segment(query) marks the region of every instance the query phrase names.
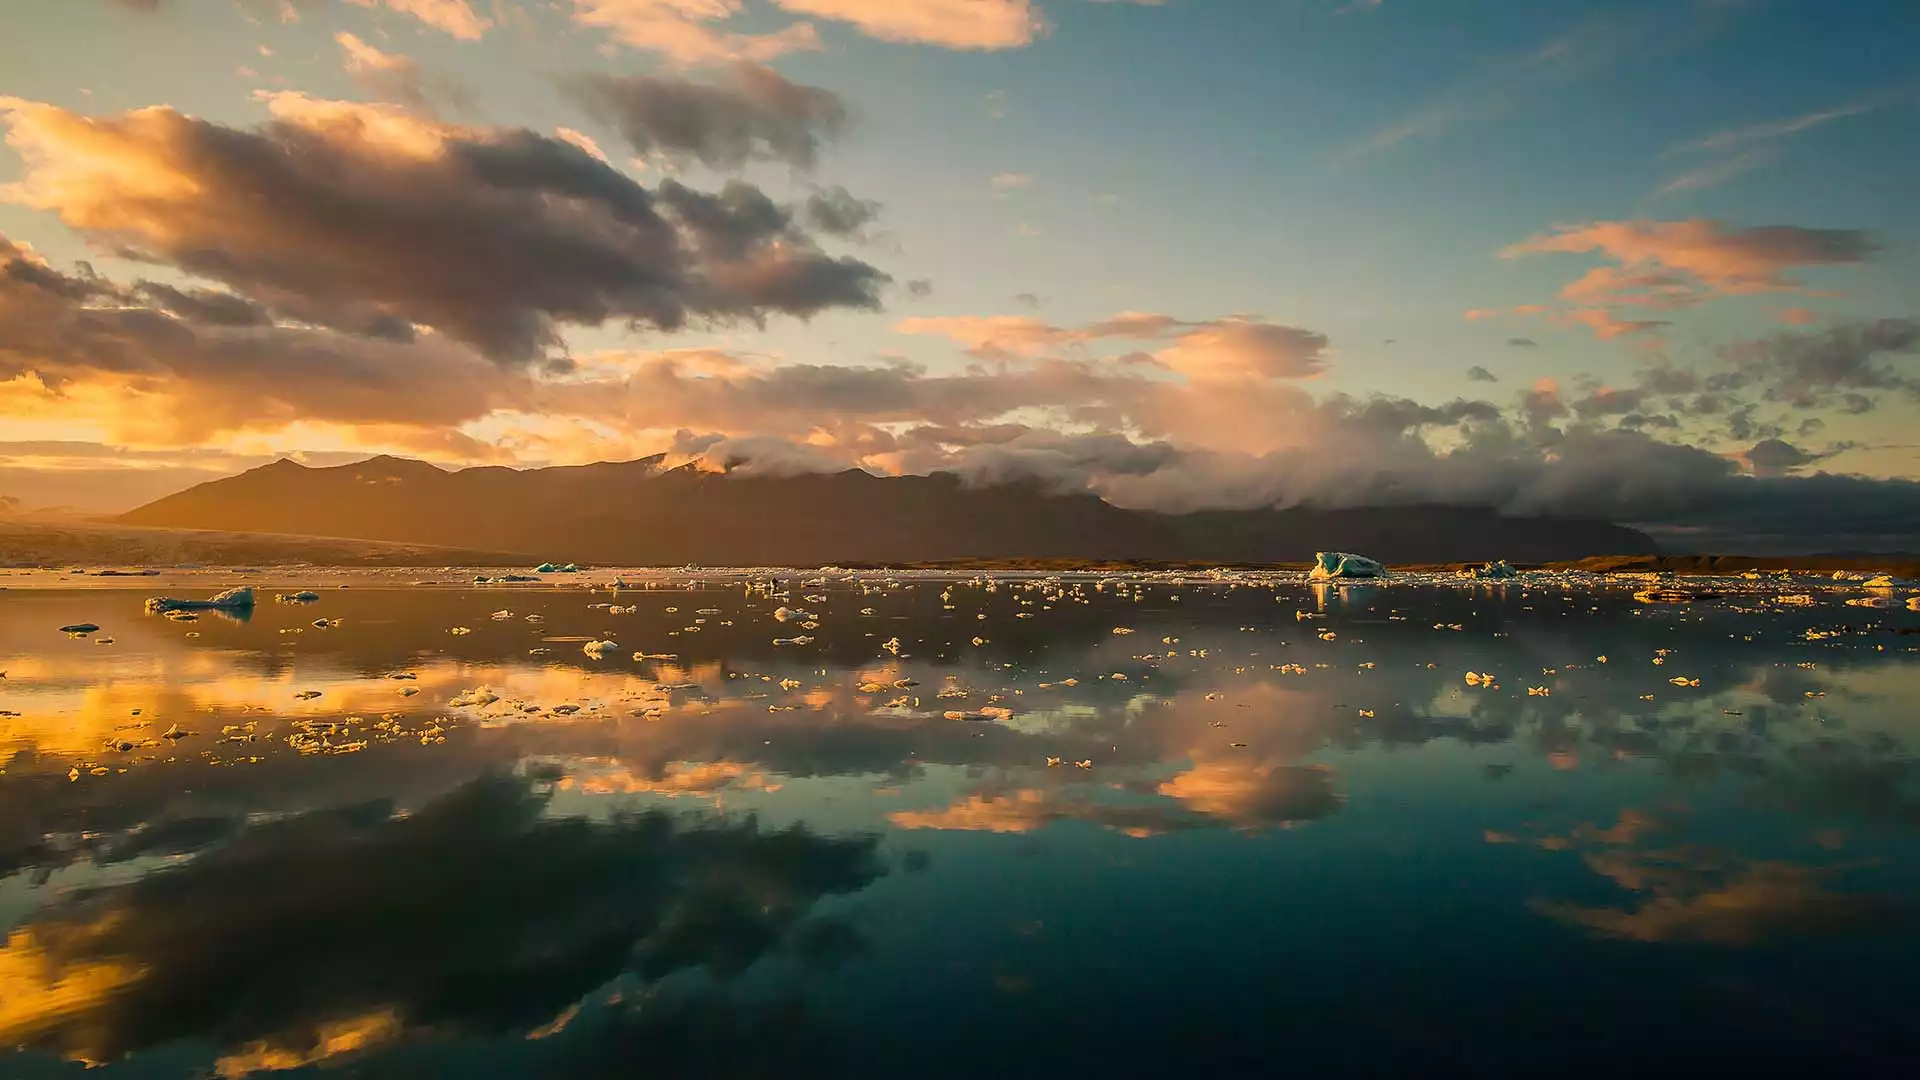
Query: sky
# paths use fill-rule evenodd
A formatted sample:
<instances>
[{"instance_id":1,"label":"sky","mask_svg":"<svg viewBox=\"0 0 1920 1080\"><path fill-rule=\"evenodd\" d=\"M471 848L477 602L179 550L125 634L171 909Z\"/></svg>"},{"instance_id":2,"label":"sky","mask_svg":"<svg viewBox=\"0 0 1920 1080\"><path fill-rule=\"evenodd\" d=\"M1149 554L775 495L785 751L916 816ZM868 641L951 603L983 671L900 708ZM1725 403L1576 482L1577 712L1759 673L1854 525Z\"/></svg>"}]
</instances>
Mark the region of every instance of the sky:
<instances>
[{"instance_id":1,"label":"sky","mask_svg":"<svg viewBox=\"0 0 1920 1080\"><path fill-rule=\"evenodd\" d=\"M958 472L983 482L1023 477L1149 509L1444 502L1615 518L1692 536L1826 529L1836 538L1920 536L1920 200L1920 9L1904 0L90 0L0 7L0 497L107 513L284 456L323 466L385 452L450 466L568 464L652 456L748 471Z\"/></svg>"}]
</instances>

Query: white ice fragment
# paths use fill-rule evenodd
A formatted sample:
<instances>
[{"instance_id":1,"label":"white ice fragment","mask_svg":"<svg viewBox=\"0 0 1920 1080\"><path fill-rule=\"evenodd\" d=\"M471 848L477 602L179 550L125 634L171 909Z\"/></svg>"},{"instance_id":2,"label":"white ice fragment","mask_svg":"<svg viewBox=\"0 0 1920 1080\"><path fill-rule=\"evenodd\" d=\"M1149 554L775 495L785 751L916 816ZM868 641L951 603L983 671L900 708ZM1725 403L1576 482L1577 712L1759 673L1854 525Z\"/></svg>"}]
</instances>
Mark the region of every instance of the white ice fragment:
<instances>
[{"instance_id":1,"label":"white ice fragment","mask_svg":"<svg viewBox=\"0 0 1920 1080\"><path fill-rule=\"evenodd\" d=\"M175 611L217 610L230 611L251 610L255 605L255 595L251 586L242 586L219 593L206 600L183 600L167 597L156 597L147 599L145 607L149 613L165 613Z\"/></svg>"},{"instance_id":2,"label":"white ice fragment","mask_svg":"<svg viewBox=\"0 0 1920 1080\"><path fill-rule=\"evenodd\" d=\"M1317 552L1315 558L1315 564L1309 575L1310 580L1327 580L1345 578L1376 578L1385 575L1387 569L1376 560L1355 554L1336 552Z\"/></svg>"}]
</instances>

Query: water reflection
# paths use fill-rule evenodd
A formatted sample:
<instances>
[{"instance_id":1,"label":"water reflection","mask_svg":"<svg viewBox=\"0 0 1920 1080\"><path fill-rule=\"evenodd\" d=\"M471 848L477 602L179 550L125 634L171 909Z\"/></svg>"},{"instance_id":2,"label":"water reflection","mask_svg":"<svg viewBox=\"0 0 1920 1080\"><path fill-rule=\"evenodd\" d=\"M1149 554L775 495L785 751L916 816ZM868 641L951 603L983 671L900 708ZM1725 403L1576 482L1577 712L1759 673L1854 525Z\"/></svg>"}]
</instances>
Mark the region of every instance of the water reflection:
<instances>
[{"instance_id":1,"label":"water reflection","mask_svg":"<svg viewBox=\"0 0 1920 1080\"><path fill-rule=\"evenodd\" d=\"M759 1075L784 1059L854 1076L931 1053L938 1075L980 1067L986 1044L1045 1065L1076 1010L1134 1011L1121 1061L1152 1059L1191 1032L1237 1023L1266 1036L1211 1044L1224 1056L1281 1039L1329 1069L1390 1070L1419 1059L1398 1019L1383 1033L1359 1003L1382 995L1411 1009L1427 967L1469 968L1491 1000L1516 1000L1536 963L1592 974L1595 999L1617 1002L1640 961L1608 950L1705 948L1751 957L1804 946L1920 959L1912 925L1920 799L1913 612L1848 604L1838 591L1801 606L1734 583L1717 602L1662 606L1572 583L1345 587L1269 581L715 580L631 590L322 587L314 604L263 604L250 622L141 615L142 592L11 590L0 601L0 1044L25 1047L21 1071L75 1058L183 1075L350 1063L363 1075L619 1075L622 1054ZM1288 967L1337 944L1352 969L1390 979L1372 987L1277 982ZM1920 991L1915 979L1836 964L1823 995ZM1451 1050L1491 1068L1515 1032L1461 1017ZM983 1047L954 1042L927 1017L964 1015L998 1026ZM1145 987L1174 967L1206 985L1177 1002ZM1803 990L1739 969L1793 1013L1811 1016ZM1899 1040L1833 1022L1866 1063ZM1167 951L1081 953L1088 940L1164 941ZM1245 1011L1284 998L1305 1010L1290 1020ZM81 620L103 627L90 641L55 632ZM1703 1004L1701 1032L1732 1022ZM1735 976L1697 957L1701 979Z\"/></svg>"},{"instance_id":2,"label":"water reflection","mask_svg":"<svg viewBox=\"0 0 1920 1080\"><path fill-rule=\"evenodd\" d=\"M548 799L530 778L485 778L400 816L388 802L313 811L239 829L223 845L179 867L120 885L78 890L50 915L14 930L0 960L9 1005L0 1014L0 1042L52 1049L80 1060L103 1061L186 1037L209 1040L222 1050L222 1072L248 1065L279 1068L395 1040L414 1029L448 1035L538 1030L589 993L628 973L650 981L696 966L723 978L786 946L818 897L862 889L880 872L872 839L821 838L799 827L769 832L749 823L688 822L662 812L619 813L603 821L547 816ZM818 945L796 951L802 957L822 955ZM818 943L821 930L799 936Z\"/></svg>"}]
</instances>

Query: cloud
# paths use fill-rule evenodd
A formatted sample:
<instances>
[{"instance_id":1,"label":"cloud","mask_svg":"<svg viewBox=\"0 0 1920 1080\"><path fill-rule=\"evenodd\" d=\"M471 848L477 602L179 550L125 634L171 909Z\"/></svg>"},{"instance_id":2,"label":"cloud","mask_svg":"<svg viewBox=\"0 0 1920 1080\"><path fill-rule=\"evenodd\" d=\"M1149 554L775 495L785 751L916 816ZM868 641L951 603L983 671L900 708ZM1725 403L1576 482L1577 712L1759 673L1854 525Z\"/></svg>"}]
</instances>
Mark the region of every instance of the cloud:
<instances>
[{"instance_id":1,"label":"cloud","mask_svg":"<svg viewBox=\"0 0 1920 1080\"><path fill-rule=\"evenodd\" d=\"M1013 172L997 174L990 180L990 186L997 192L1001 193L1032 188L1034 181L1029 174Z\"/></svg>"},{"instance_id":2,"label":"cloud","mask_svg":"<svg viewBox=\"0 0 1920 1080\"><path fill-rule=\"evenodd\" d=\"M982 360L1024 357L1116 339L1171 342L1158 352L1131 357L1197 378L1304 378L1319 374L1325 368L1328 339L1317 332L1240 317L1189 323L1162 314L1125 312L1103 321L1073 328L1058 327L1029 316L907 318L894 328L900 333L945 336Z\"/></svg>"},{"instance_id":3,"label":"cloud","mask_svg":"<svg viewBox=\"0 0 1920 1080\"><path fill-rule=\"evenodd\" d=\"M805 170L814 167L821 143L839 137L849 122L848 110L838 95L823 89L793 83L771 69L757 64L732 64L723 78L698 82L679 78L582 74L561 80L563 90L597 120L618 131L637 154L696 160L714 169L738 169L755 160L783 161Z\"/></svg>"},{"instance_id":4,"label":"cloud","mask_svg":"<svg viewBox=\"0 0 1920 1080\"><path fill-rule=\"evenodd\" d=\"M1695 141L1675 146L1672 152L1693 152L1726 153L1746 150L1754 144L1771 142L1842 119L1863 114L1883 104L1883 100L1869 99L1829 109L1815 111L1718 132Z\"/></svg>"},{"instance_id":5,"label":"cloud","mask_svg":"<svg viewBox=\"0 0 1920 1080\"><path fill-rule=\"evenodd\" d=\"M816 31L810 23L796 23L766 34L737 34L711 25L728 20L742 10L740 0L573 0L572 18L576 23L605 30L628 47L657 52L674 62L686 66L745 62L761 64L791 52L816 50L821 47Z\"/></svg>"},{"instance_id":6,"label":"cloud","mask_svg":"<svg viewBox=\"0 0 1920 1080\"><path fill-rule=\"evenodd\" d=\"M804 204L804 218L811 227L823 234L844 237L859 237L864 227L876 220L881 206L876 202L855 197L843 187L835 186L813 193Z\"/></svg>"},{"instance_id":7,"label":"cloud","mask_svg":"<svg viewBox=\"0 0 1920 1080\"><path fill-rule=\"evenodd\" d=\"M1195 378L1235 378L1247 376L1276 379L1306 378L1320 374L1325 368L1324 351L1329 343L1325 336L1313 331L1246 320L1229 320L1182 334L1173 345L1155 354L1160 363Z\"/></svg>"},{"instance_id":8,"label":"cloud","mask_svg":"<svg viewBox=\"0 0 1920 1080\"><path fill-rule=\"evenodd\" d=\"M1696 306L1713 298L1774 292L1811 292L1788 272L1802 268L1858 265L1879 249L1866 233L1857 230L1815 229L1784 225L1735 228L1717 221L1696 218L1676 221L1638 220L1606 221L1567 226L1528 238L1498 252L1506 260L1544 253L1598 253L1615 264L1595 267L1560 290L1560 297L1573 306L1551 315L1561 325L1586 325L1604 340L1665 326L1663 321L1625 318L1615 309L1629 307L1668 310Z\"/></svg>"},{"instance_id":9,"label":"cloud","mask_svg":"<svg viewBox=\"0 0 1920 1080\"><path fill-rule=\"evenodd\" d=\"M1491 121L1601 73L1625 59L1665 48L1683 48L1714 28L1722 18L1700 5L1676 5L1636 15L1593 18L1528 50L1482 61L1435 95L1341 151L1341 158L1351 160L1379 154L1413 141L1435 139L1459 127Z\"/></svg>"},{"instance_id":10,"label":"cloud","mask_svg":"<svg viewBox=\"0 0 1920 1080\"><path fill-rule=\"evenodd\" d=\"M1738 177L1775 158L1775 153L1767 147L1753 147L1738 154L1685 171L1664 184L1655 192L1656 196L1699 190L1717 186Z\"/></svg>"},{"instance_id":11,"label":"cloud","mask_svg":"<svg viewBox=\"0 0 1920 1080\"><path fill-rule=\"evenodd\" d=\"M1741 457L1750 472L1758 476L1778 476L1785 475L1820 460L1822 455L1812 454L1777 438L1762 440L1746 451Z\"/></svg>"},{"instance_id":12,"label":"cloud","mask_svg":"<svg viewBox=\"0 0 1920 1080\"><path fill-rule=\"evenodd\" d=\"M598 142L589 135L569 127L560 127L555 129L555 137L576 146L596 159L606 163L610 160Z\"/></svg>"},{"instance_id":13,"label":"cloud","mask_svg":"<svg viewBox=\"0 0 1920 1080\"><path fill-rule=\"evenodd\" d=\"M1510 337L1506 339L1506 344L1511 347L1531 348L1537 347L1538 343L1531 338L1523 337Z\"/></svg>"},{"instance_id":14,"label":"cloud","mask_svg":"<svg viewBox=\"0 0 1920 1080\"><path fill-rule=\"evenodd\" d=\"M417 62L405 56L383 52L350 33L342 31L334 38L344 51L343 67L365 91L378 97L409 106L424 112L431 112L421 86L420 70Z\"/></svg>"},{"instance_id":15,"label":"cloud","mask_svg":"<svg viewBox=\"0 0 1920 1080\"><path fill-rule=\"evenodd\" d=\"M902 319L900 333L950 338L978 362L942 375L905 362L861 366L788 363L712 351L591 352L554 365L506 365L448 335L404 326L346 331L287 319L239 291L115 281L54 268L16 244L0 248L0 408L18 437L79 429L126 446L234 446L238 433L269 433L289 448L389 447L453 462L618 460L667 450L714 466L775 473L861 468L881 474L952 472L975 484L1021 480L1152 510L1441 504L1689 528L1725 547L1762 534L1785 546L1812 530L1879 536L1920 535L1920 484L1753 468L1741 452L1804 428L1808 409L1867 410L1884 394L1916 392L1899 361L1920 345L1920 327L1895 319L1731 344L1694 366L1660 359L1623 386L1537 384L1509 406L1467 399L1431 404L1394 396L1310 395L1298 380L1330 364L1331 344L1313 331L1237 318L1194 320L1131 311L1086 324L1055 325L1030 316ZM667 182L657 195L663 212L685 226L702 263L734 265L778 208L749 186L708 196Z\"/></svg>"},{"instance_id":16,"label":"cloud","mask_svg":"<svg viewBox=\"0 0 1920 1080\"><path fill-rule=\"evenodd\" d=\"M1895 358L1913 357L1920 352L1920 322L1909 319L1886 319L1869 322L1842 324L1812 332L1787 332L1731 344L1718 350L1723 366L1709 373L1703 385L1714 394L1757 389L1764 400L1808 409L1832 404L1839 392L1894 391L1920 402L1920 378L1889 362Z\"/></svg>"},{"instance_id":17,"label":"cloud","mask_svg":"<svg viewBox=\"0 0 1920 1080\"><path fill-rule=\"evenodd\" d=\"M1475 365L1466 372L1467 381L1473 382L1496 383L1500 381L1499 377L1483 366Z\"/></svg>"},{"instance_id":18,"label":"cloud","mask_svg":"<svg viewBox=\"0 0 1920 1080\"><path fill-rule=\"evenodd\" d=\"M1002 50L1026 46L1047 29L1039 9L1028 0L772 0L779 7L793 13L849 23L865 35L882 41L930 45L957 50Z\"/></svg>"},{"instance_id":19,"label":"cloud","mask_svg":"<svg viewBox=\"0 0 1920 1080\"><path fill-rule=\"evenodd\" d=\"M1643 319L1637 320L1620 318L1606 309L1594 308L1583 308L1566 311L1555 318L1563 325L1579 325L1589 327L1598 340L1612 340L1626 335L1647 333L1672 324L1668 321Z\"/></svg>"},{"instance_id":20,"label":"cloud","mask_svg":"<svg viewBox=\"0 0 1920 1080\"><path fill-rule=\"evenodd\" d=\"M347 0L361 8L373 8L381 4L394 11L414 17L425 24L462 40L479 40L492 25L492 21L476 13L468 0Z\"/></svg>"},{"instance_id":21,"label":"cloud","mask_svg":"<svg viewBox=\"0 0 1920 1080\"><path fill-rule=\"evenodd\" d=\"M1667 270L1718 296L1761 292L1797 291L1801 288L1785 272L1801 267L1861 264L1879 248L1859 230L1811 229L1785 225L1731 228L1720 222L1698 218L1679 221L1630 220L1597 222L1564 227L1551 233L1539 234L1500 251L1502 258L1515 258L1530 254L1599 252L1630 271Z\"/></svg>"},{"instance_id":22,"label":"cloud","mask_svg":"<svg viewBox=\"0 0 1920 1080\"><path fill-rule=\"evenodd\" d=\"M0 100L12 144L27 163L16 197L131 258L165 263L214 280L283 316L357 333L392 336L425 325L503 361L529 361L562 346L558 327L621 319L672 331L695 321L759 320L774 314L806 316L834 307L874 308L888 276L862 261L825 255L786 209L737 180L713 196L667 180L653 193L568 142L521 129L461 127L437 123L391 108L272 93L265 98L273 120L256 130L231 129L159 106L98 120L18 99Z\"/></svg>"}]
</instances>

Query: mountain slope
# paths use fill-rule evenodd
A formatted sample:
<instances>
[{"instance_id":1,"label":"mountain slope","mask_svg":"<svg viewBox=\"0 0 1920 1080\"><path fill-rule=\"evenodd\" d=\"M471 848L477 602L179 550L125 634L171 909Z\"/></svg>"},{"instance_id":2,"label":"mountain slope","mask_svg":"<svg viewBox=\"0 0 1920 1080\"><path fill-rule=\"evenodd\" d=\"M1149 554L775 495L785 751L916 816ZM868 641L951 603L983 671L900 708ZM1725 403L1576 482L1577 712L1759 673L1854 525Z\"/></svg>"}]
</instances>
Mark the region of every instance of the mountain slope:
<instances>
[{"instance_id":1,"label":"mountain slope","mask_svg":"<svg viewBox=\"0 0 1920 1080\"><path fill-rule=\"evenodd\" d=\"M953 475L878 477L857 471L773 478L660 469L658 459L523 471L494 467L447 472L418 461L382 457L347 466L313 470L285 460L160 499L120 518L128 524L230 529L536 552L558 559L632 565L810 565L1010 558L1185 560L1248 563L1301 562L1320 549L1358 550L1393 563L1501 558L1533 562L1601 555L1652 554L1657 545L1635 530L1599 521L1503 517L1487 509L1449 507L1392 507L1349 510L1219 511L1174 515L1119 509L1092 495L1055 495L1028 484L972 488Z\"/></svg>"}]
</instances>

